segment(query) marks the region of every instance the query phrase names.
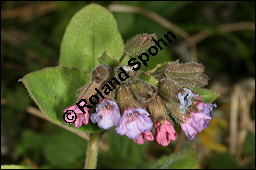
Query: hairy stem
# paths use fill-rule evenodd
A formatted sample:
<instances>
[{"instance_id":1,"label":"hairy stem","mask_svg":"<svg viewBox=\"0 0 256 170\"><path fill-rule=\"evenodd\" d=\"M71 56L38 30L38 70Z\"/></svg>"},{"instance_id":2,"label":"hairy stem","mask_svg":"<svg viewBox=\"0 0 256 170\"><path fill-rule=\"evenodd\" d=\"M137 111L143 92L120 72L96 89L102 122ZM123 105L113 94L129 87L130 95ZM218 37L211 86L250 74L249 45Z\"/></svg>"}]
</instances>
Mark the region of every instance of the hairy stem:
<instances>
[{"instance_id":1,"label":"hairy stem","mask_svg":"<svg viewBox=\"0 0 256 170\"><path fill-rule=\"evenodd\" d=\"M119 61L121 64L123 60L127 55L127 53L125 51L119 60Z\"/></svg>"},{"instance_id":2,"label":"hairy stem","mask_svg":"<svg viewBox=\"0 0 256 170\"><path fill-rule=\"evenodd\" d=\"M86 154L85 169L96 169L97 163L97 159L99 147L99 142L103 133L92 133L94 134L90 134L90 138L88 144Z\"/></svg>"}]
</instances>

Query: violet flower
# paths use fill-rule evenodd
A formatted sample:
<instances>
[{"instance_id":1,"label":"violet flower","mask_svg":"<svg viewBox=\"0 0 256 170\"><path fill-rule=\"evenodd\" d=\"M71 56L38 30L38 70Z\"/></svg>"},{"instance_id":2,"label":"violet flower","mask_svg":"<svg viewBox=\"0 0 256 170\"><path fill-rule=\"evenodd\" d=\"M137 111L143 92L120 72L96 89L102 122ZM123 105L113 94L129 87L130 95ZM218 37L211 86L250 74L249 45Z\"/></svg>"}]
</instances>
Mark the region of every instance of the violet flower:
<instances>
[{"instance_id":1,"label":"violet flower","mask_svg":"<svg viewBox=\"0 0 256 170\"><path fill-rule=\"evenodd\" d=\"M190 112L191 116L191 118L185 117L184 115L184 121L185 119L186 123L180 123L182 129L186 135L189 140L194 139L196 134L200 132L204 129L208 127L211 119L212 119L212 110L218 106L215 104L209 104L201 102L198 102L194 104L198 107L199 112Z\"/></svg>"},{"instance_id":2,"label":"violet flower","mask_svg":"<svg viewBox=\"0 0 256 170\"><path fill-rule=\"evenodd\" d=\"M117 126L118 122L118 120L121 116L120 115L120 111L116 102L106 99L107 100L103 100L96 108L96 113L92 114L91 117L92 122L95 123L97 122L99 127L103 129L108 129L112 127L113 126Z\"/></svg>"},{"instance_id":3,"label":"violet flower","mask_svg":"<svg viewBox=\"0 0 256 170\"><path fill-rule=\"evenodd\" d=\"M157 121L155 127L156 125L156 131L155 133L156 137L156 141L163 146L165 146L169 145L169 144L171 140L175 140L177 139L177 135L175 130L170 121L166 119L165 120L165 121L162 125L161 123Z\"/></svg>"},{"instance_id":4,"label":"violet flower","mask_svg":"<svg viewBox=\"0 0 256 170\"><path fill-rule=\"evenodd\" d=\"M84 113L80 110L76 104L74 105L73 105L65 109L64 110L65 114L66 112L68 113L65 117L65 121L67 124L74 123L76 128L82 126L82 124L88 125L87 124L89 123L89 119L90 117L88 108L86 107L83 108L85 113ZM69 121L72 119L68 116L71 114L74 120L73 121L69 123ZM85 103L81 103L82 105Z\"/></svg>"},{"instance_id":5,"label":"violet flower","mask_svg":"<svg viewBox=\"0 0 256 170\"><path fill-rule=\"evenodd\" d=\"M148 131L152 128L153 124L153 123L150 117L149 118L149 113L145 110L141 108L132 108L128 110L124 110L122 117L119 118L119 123L116 129L115 129L118 134L121 135L125 135L132 139L137 139L143 133Z\"/></svg>"}]
</instances>

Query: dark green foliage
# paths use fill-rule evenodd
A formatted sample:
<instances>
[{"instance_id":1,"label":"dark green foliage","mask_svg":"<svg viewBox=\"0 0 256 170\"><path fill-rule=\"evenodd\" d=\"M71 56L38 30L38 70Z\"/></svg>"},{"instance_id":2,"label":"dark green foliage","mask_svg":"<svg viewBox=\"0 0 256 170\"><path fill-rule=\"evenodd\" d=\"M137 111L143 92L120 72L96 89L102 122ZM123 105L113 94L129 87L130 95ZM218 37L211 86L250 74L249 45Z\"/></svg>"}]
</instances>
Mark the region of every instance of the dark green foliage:
<instances>
[{"instance_id":1,"label":"dark green foliage","mask_svg":"<svg viewBox=\"0 0 256 170\"><path fill-rule=\"evenodd\" d=\"M61 2L25 1L1 1L1 119L3 126L3 139L7 138L9 142L2 147L11 148L1 155L1 164L9 165L13 164L20 165L27 165L26 158L40 168L84 168L85 150L87 142L75 135L53 124L29 114L27 110L28 106L37 107L35 103L29 96L22 84L17 81L28 73L48 67L54 67L59 64L59 57L66 58L61 54L71 52L76 55L75 50L60 52L60 48L64 33L72 15L93 1L65 1ZM224 92L225 97L216 101L219 109L214 116L229 122L230 104L224 102L230 100L234 84L239 80L249 77L255 77L255 31L246 29L232 32L221 32L217 29L219 25L237 22L255 22L255 1L245 2L234 1L180 2L154 1L144 2L132 1L109 2L105 1L93 2L107 7L111 4L131 5L153 11L192 35L196 34L206 29L213 30L213 35L199 42L197 46L198 62L202 63L205 67L204 73L209 76L209 88L214 81L227 83ZM109 150L105 151L101 150L99 154L98 168L137 168L162 167L166 164L168 168L193 168L197 167L202 168L255 168L255 134L250 132L247 135L243 144L241 158L249 158L248 162L241 166L237 155L231 155L227 151L222 153L212 152L209 157L205 156L202 163L198 163L197 154L192 150L183 150L184 142L183 136L180 135L177 142L173 142L167 147L158 146L155 141L141 146L124 136L118 136L112 128L102 140L109 146ZM119 30L124 43L136 34L155 34L159 39L169 31L157 22L141 14L125 12L113 12L117 25L116 34ZM190 53L190 49L185 46L182 38L173 30L178 39L166 46L155 56L151 56L147 67L143 66L141 70L150 70L163 62L172 62L178 59L182 62L188 61L180 52ZM74 84L61 76L68 72L55 70L60 77L52 75L48 72L49 79L55 80L56 84L52 84L46 93L58 98L62 91L53 91L53 87L59 88L66 84L72 84L77 87L66 89L72 92L72 97L59 100L71 106L76 99L76 89L83 86L89 79L86 75L82 75L72 69L74 74L81 79ZM114 46L98 60L96 57L89 61L71 61L84 70L90 70L95 67L94 63L107 63L114 67L118 64L117 60L122 54L122 45L120 36L116 35L120 45ZM191 87L195 92L206 94L201 96L205 102L212 102L212 99L217 97L219 93L210 93L205 89ZM199 80L196 86L205 86L199 83L207 78L196 74L189 75L184 72L184 77L189 82L189 77ZM43 87L47 85L47 81L39 78L38 84L41 88L35 90L39 98L47 98L42 95ZM201 151L209 149L201 144L199 139L193 141L185 142ZM155 85L157 81L153 76L142 73L138 76ZM222 138L217 140L228 148L228 125ZM100 42L103 35L94 33L87 35L81 35L80 39L96 36ZM54 5L49 11L39 11L37 7L47 7L47 3ZM89 54L99 57L106 49L95 47L99 52ZM255 105L251 105L251 119L255 120ZM15 15L8 15L4 12L13 13L19 8L24 9ZM159 71L170 63L161 65L154 71ZM59 106L52 110L60 112L63 108ZM61 64L70 65L69 61L62 60ZM172 72L168 75L174 79L176 74ZM105 26L109 23L105 23L104 28L99 28L101 32L106 30ZM56 104L53 98L51 104ZM81 44L82 48L89 48ZM89 126L96 129L97 127Z\"/></svg>"}]
</instances>

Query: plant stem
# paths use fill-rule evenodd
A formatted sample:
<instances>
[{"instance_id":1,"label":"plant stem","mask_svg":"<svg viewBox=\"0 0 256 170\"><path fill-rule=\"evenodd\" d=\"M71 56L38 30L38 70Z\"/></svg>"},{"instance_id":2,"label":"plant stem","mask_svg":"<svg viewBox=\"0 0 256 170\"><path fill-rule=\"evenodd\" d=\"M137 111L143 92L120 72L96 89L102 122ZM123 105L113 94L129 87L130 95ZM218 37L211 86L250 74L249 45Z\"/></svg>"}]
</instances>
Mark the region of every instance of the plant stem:
<instances>
[{"instance_id":1,"label":"plant stem","mask_svg":"<svg viewBox=\"0 0 256 170\"><path fill-rule=\"evenodd\" d=\"M127 53L125 51L119 60L119 61L121 64L123 60L127 55Z\"/></svg>"},{"instance_id":2,"label":"plant stem","mask_svg":"<svg viewBox=\"0 0 256 170\"><path fill-rule=\"evenodd\" d=\"M85 169L96 169L97 163L97 158L99 147L99 142L101 137L103 133L92 133L94 134L90 134L90 138L88 144L86 154Z\"/></svg>"}]
</instances>

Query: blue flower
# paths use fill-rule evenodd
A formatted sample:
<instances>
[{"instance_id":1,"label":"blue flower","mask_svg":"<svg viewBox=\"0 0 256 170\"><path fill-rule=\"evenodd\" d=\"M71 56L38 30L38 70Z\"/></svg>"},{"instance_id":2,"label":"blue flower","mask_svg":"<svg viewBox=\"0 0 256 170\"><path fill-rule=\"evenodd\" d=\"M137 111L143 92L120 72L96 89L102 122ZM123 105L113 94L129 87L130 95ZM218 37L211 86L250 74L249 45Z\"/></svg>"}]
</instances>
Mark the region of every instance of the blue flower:
<instances>
[{"instance_id":1,"label":"blue flower","mask_svg":"<svg viewBox=\"0 0 256 170\"><path fill-rule=\"evenodd\" d=\"M198 96L198 94L196 95L193 94L192 91L186 88L182 88L185 90L185 93L178 93L178 98L181 104L180 107L180 112L184 114L186 113L186 110L185 110L187 107L192 105L192 103L191 99L194 97Z\"/></svg>"}]
</instances>

